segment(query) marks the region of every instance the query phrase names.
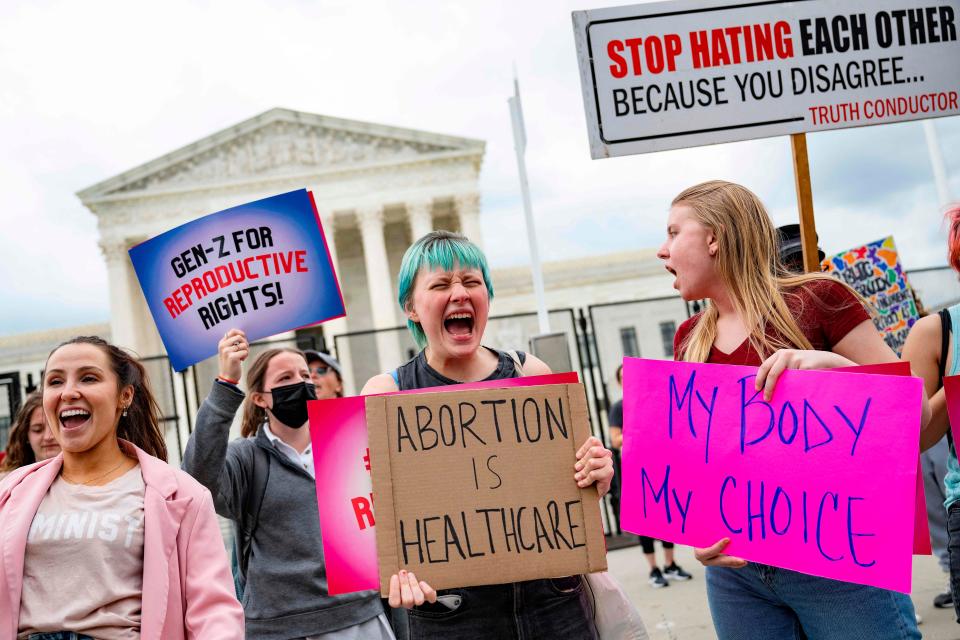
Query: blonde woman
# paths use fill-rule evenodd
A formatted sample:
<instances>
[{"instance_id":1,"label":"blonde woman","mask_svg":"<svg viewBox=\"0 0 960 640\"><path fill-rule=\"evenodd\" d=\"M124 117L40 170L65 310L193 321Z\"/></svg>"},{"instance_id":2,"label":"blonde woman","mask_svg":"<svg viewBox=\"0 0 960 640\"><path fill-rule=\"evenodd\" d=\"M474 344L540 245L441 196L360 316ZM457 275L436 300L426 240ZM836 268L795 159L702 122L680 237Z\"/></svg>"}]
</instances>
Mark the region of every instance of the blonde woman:
<instances>
[{"instance_id":1,"label":"blonde woman","mask_svg":"<svg viewBox=\"0 0 960 640\"><path fill-rule=\"evenodd\" d=\"M709 299L706 309L681 325L675 337L675 354L682 361L758 366L757 387L769 401L778 378L785 369L819 369L897 361L897 357L882 340L855 292L823 273L788 276L777 258L775 232L764 206L752 192L739 185L722 181L710 181L686 189L673 200L668 219L666 240L657 253L675 279L674 286L685 300ZM868 586L846 583L754 563L722 553L730 540L725 538L708 548L696 549L696 558L707 567L708 600L719 640L764 640L786 638L900 640L920 638L912 603L909 596ZM924 426L929 418L929 408L924 404Z\"/></svg>"}]
</instances>

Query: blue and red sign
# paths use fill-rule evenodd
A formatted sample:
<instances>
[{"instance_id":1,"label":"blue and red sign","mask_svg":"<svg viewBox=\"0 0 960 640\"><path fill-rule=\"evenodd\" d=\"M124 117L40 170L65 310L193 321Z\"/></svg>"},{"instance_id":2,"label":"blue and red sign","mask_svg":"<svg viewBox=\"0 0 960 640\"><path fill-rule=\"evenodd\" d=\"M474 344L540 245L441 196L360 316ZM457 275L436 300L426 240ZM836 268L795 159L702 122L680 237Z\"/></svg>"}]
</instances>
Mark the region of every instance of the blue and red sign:
<instances>
[{"instance_id":1,"label":"blue and red sign","mask_svg":"<svg viewBox=\"0 0 960 640\"><path fill-rule=\"evenodd\" d=\"M181 370L216 353L218 342L230 327L243 329L251 341L345 315L344 304L311 192L301 189L214 213L171 230L130 249L130 256L142 289L174 369Z\"/></svg>"}]
</instances>

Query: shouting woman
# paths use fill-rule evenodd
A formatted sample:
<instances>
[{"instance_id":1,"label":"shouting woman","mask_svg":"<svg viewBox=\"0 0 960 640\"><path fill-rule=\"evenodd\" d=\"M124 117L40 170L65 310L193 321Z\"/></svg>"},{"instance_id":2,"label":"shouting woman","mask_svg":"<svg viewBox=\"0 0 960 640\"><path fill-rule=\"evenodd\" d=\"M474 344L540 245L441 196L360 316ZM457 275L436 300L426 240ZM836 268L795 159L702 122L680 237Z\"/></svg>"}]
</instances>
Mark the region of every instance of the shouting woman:
<instances>
[{"instance_id":1,"label":"shouting woman","mask_svg":"<svg viewBox=\"0 0 960 640\"><path fill-rule=\"evenodd\" d=\"M481 345L494 289L482 251L462 235L437 230L422 237L405 252L399 273L399 302L408 319L408 327L422 351L411 360L392 371L370 379L362 391L363 395L550 373L548 366L535 357L521 352L500 351ZM411 639L526 637L537 638L596 638L592 609L581 576L436 591L409 571L392 576L389 587L389 604L410 609L405 623ZM596 437L585 440L571 464L571 477L581 488L595 483L601 497L609 490L613 474L612 455Z\"/></svg>"}]
</instances>

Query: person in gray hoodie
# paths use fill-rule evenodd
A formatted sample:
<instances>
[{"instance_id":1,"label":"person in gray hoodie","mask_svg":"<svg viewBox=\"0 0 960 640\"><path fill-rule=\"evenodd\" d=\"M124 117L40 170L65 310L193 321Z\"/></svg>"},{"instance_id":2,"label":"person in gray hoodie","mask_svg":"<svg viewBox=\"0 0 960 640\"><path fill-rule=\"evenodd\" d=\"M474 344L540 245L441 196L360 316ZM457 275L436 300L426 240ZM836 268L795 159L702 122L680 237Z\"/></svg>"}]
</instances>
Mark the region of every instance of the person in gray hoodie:
<instances>
[{"instance_id":1,"label":"person in gray hoodie","mask_svg":"<svg viewBox=\"0 0 960 640\"><path fill-rule=\"evenodd\" d=\"M317 398L304 353L294 349L269 349L258 356L246 374L246 396L238 386L249 348L244 332L232 328L219 343L219 376L197 414L196 425L185 452L183 468L212 492L217 513L236 522L247 637L261 639L385 640L394 638L377 592L371 591L329 596L321 538L306 401ZM241 437L228 443L231 424L242 403L244 407Z\"/></svg>"}]
</instances>

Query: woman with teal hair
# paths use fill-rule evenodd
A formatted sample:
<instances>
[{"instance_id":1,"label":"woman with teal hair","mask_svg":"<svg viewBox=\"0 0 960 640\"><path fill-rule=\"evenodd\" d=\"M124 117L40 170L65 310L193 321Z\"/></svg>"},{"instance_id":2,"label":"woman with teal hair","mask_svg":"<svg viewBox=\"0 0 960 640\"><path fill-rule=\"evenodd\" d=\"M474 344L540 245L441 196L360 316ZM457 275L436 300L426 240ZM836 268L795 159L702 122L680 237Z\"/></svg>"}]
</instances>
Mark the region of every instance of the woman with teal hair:
<instances>
[{"instance_id":1,"label":"woman with teal hair","mask_svg":"<svg viewBox=\"0 0 960 640\"><path fill-rule=\"evenodd\" d=\"M481 345L494 289L482 250L461 235L446 231L434 231L417 240L404 254L399 275L399 302L408 319L408 325L421 350L413 359L390 372L372 377L363 388L362 395L551 373L549 367L536 357L517 351L500 351ZM437 592L410 572L402 571L390 579L390 606L410 609L406 624L410 639L458 638L464 639L524 637L551 638L597 638L593 614L581 576L447 590ZM596 437L590 437L578 451L574 479L582 487L595 483L601 497L608 491L613 475L612 455Z\"/></svg>"}]
</instances>

